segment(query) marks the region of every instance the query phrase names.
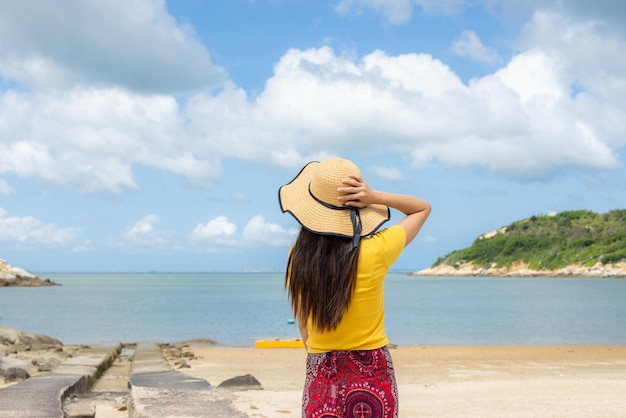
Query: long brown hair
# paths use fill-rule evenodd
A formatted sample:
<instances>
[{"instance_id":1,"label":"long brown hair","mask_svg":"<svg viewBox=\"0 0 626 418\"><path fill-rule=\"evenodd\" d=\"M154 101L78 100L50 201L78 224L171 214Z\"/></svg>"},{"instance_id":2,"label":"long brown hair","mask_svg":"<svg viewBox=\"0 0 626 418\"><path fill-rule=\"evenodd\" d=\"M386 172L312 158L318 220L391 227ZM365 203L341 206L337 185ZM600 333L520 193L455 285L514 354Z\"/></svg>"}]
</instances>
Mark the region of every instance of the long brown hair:
<instances>
[{"instance_id":1,"label":"long brown hair","mask_svg":"<svg viewBox=\"0 0 626 418\"><path fill-rule=\"evenodd\" d=\"M351 239L339 236L317 234L309 231L305 228L301 228L299 235L288 259L285 286L288 290L290 301L296 317L305 319L311 316L313 326L322 331L328 331L336 329L350 303L355 287L360 245L350 251Z\"/></svg>"}]
</instances>

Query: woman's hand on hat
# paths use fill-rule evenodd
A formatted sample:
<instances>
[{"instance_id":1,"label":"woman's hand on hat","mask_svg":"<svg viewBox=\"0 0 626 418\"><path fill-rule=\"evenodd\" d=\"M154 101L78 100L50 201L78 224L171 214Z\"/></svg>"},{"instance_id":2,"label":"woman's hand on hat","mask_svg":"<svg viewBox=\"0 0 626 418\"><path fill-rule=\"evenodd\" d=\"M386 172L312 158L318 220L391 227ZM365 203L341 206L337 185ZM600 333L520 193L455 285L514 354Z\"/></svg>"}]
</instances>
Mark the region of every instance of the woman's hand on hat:
<instances>
[{"instance_id":1,"label":"woman's hand on hat","mask_svg":"<svg viewBox=\"0 0 626 418\"><path fill-rule=\"evenodd\" d=\"M338 200L343 201L344 205L353 207L362 208L376 202L374 200L375 191L371 189L369 185L359 176L355 175L350 175L350 177L342 180L342 181L345 186L337 189L338 193L339 193Z\"/></svg>"}]
</instances>

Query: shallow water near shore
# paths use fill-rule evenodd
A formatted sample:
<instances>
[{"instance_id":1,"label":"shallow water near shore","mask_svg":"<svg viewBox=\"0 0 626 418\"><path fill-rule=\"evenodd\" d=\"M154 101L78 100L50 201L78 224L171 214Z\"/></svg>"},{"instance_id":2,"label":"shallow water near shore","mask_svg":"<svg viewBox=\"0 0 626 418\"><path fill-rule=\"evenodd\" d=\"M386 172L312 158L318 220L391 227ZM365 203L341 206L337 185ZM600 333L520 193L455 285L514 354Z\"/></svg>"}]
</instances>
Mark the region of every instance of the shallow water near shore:
<instances>
[{"instance_id":1,"label":"shallow water near shore","mask_svg":"<svg viewBox=\"0 0 626 418\"><path fill-rule=\"evenodd\" d=\"M280 273L199 273L135 274L99 273L43 274L39 277L49 278L63 286L35 288L0 288L0 324L26 331L50 335L67 344L110 342L132 342L146 340L170 342L201 338L208 338L227 346L252 346L257 338L297 338L297 326L289 322L292 317ZM389 274L386 284L386 327L391 343L401 345L549 345L572 344L626 344L626 280L611 279L413 277L401 274Z\"/></svg>"}]
</instances>

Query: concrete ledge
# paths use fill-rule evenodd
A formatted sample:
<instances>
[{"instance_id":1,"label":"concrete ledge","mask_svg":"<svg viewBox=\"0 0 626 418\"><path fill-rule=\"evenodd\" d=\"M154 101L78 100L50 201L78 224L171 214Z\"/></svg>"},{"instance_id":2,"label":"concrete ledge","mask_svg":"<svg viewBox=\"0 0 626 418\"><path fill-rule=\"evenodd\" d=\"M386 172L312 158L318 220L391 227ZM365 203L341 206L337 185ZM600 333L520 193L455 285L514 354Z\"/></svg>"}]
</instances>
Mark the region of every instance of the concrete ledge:
<instances>
[{"instance_id":1,"label":"concrete ledge","mask_svg":"<svg viewBox=\"0 0 626 418\"><path fill-rule=\"evenodd\" d=\"M211 387L209 383L204 380L191 377L175 371L170 366L164 357L158 344L153 342L141 342L136 345L129 382L130 386L129 418L164 418L187 417L244 418L248 416L237 410L231 405L231 401L219 390Z\"/></svg>"},{"instance_id":2,"label":"concrete ledge","mask_svg":"<svg viewBox=\"0 0 626 418\"><path fill-rule=\"evenodd\" d=\"M121 343L114 346L108 345L100 345L94 346L67 360L49 373L33 377L21 383L0 390L0 418L16 417L23 418L64 418L63 402L69 395L88 391L93 384L113 362L121 350Z\"/></svg>"}]
</instances>

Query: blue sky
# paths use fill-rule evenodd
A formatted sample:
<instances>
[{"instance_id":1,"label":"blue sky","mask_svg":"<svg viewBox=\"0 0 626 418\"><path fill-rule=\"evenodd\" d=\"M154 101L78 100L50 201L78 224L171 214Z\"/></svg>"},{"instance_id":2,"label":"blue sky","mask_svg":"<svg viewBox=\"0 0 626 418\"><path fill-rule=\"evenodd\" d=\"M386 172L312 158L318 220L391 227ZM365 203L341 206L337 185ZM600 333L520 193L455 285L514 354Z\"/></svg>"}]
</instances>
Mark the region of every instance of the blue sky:
<instances>
[{"instance_id":1,"label":"blue sky","mask_svg":"<svg viewBox=\"0 0 626 418\"><path fill-rule=\"evenodd\" d=\"M529 216L578 209L600 212L626 207L626 38L626 3L619 1L482 0L254 0L66 0L62 3L9 0L0 3L0 258L30 271L281 271L298 226L290 216L280 213L276 191L310 161L338 155L356 161L372 188L417 195L432 202L433 213L417 240L406 250L394 267L399 270L418 270L430 266L439 256L470 245L477 236ZM391 224L401 216L393 211Z\"/></svg>"}]
</instances>

